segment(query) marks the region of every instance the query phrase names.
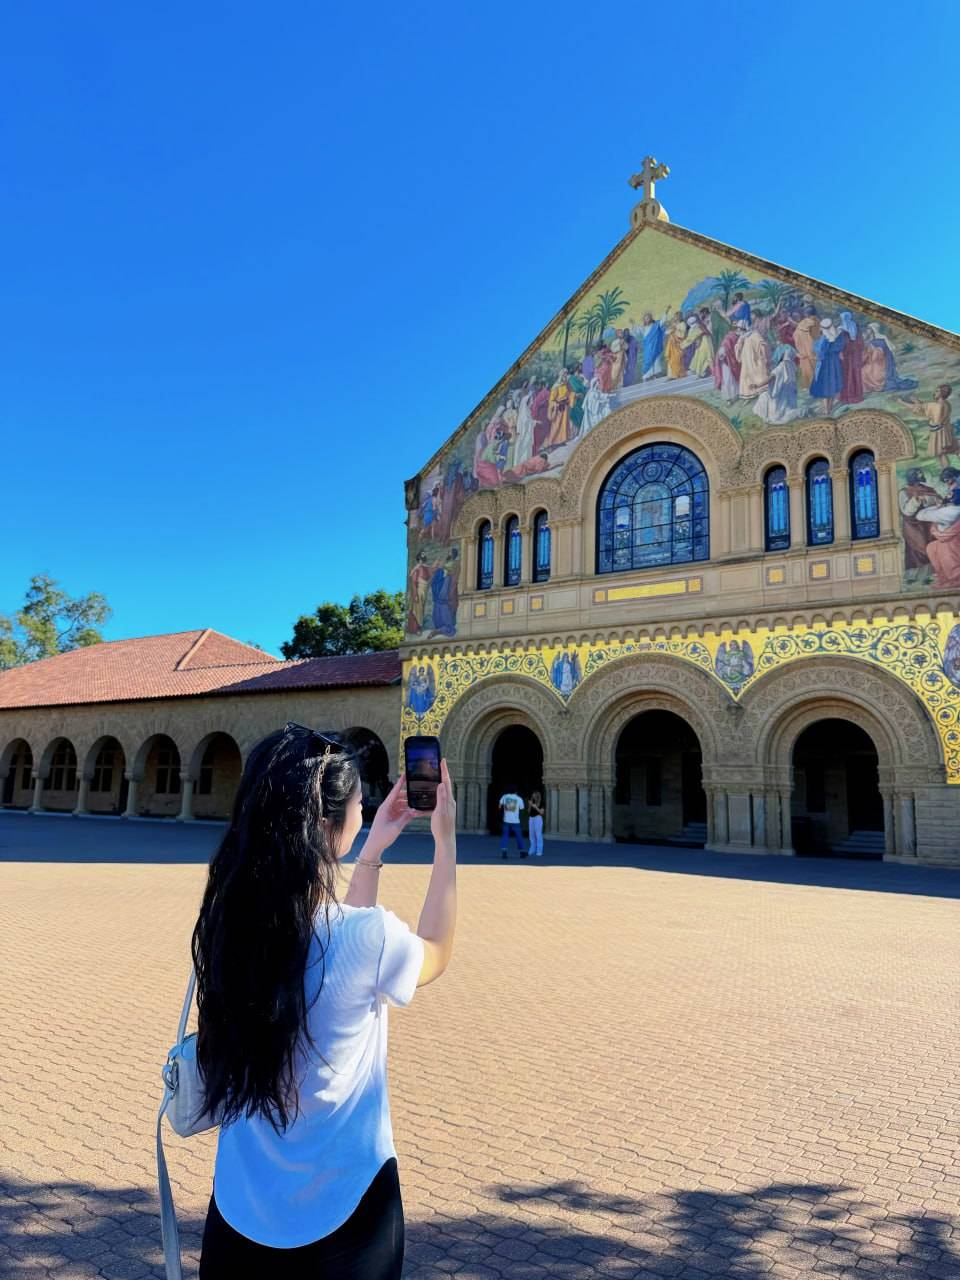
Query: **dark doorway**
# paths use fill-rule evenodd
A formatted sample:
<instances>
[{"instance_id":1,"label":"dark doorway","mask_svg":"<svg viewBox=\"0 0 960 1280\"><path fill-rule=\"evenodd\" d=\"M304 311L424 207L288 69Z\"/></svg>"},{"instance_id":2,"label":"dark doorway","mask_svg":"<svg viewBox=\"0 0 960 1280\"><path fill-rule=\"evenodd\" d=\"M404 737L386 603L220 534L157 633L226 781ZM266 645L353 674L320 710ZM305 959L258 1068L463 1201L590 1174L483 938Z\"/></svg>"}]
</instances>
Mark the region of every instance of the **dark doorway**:
<instances>
[{"instance_id":1,"label":"dark doorway","mask_svg":"<svg viewBox=\"0 0 960 1280\"><path fill-rule=\"evenodd\" d=\"M390 790L389 765L386 748L378 735L365 727L353 727L344 734L345 739L357 754L361 776L363 821L368 824L373 818L380 804Z\"/></svg>"},{"instance_id":2,"label":"dark doorway","mask_svg":"<svg viewBox=\"0 0 960 1280\"><path fill-rule=\"evenodd\" d=\"M543 794L543 751L537 735L526 726L515 725L504 728L494 743L491 765L491 778L487 799L487 828L491 833L499 834L501 829L499 802L501 796L509 791L517 792L528 804L531 793L536 790ZM528 814L525 809L522 815L524 832L526 831Z\"/></svg>"},{"instance_id":3,"label":"dark doorway","mask_svg":"<svg viewBox=\"0 0 960 1280\"><path fill-rule=\"evenodd\" d=\"M616 751L616 777L614 801L614 836L618 841L703 847L706 840L706 797L702 783L702 753L696 734L687 722L672 712L659 710L641 713L628 723L620 735Z\"/></svg>"},{"instance_id":4,"label":"dark doorway","mask_svg":"<svg viewBox=\"0 0 960 1280\"><path fill-rule=\"evenodd\" d=\"M879 789L878 756L873 741L863 729L847 720L828 718L811 725L798 737L793 751L794 783L792 820L794 849L800 855L882 858L884 847L884 826L883 803Z\"/></svg>"}]
</instances>

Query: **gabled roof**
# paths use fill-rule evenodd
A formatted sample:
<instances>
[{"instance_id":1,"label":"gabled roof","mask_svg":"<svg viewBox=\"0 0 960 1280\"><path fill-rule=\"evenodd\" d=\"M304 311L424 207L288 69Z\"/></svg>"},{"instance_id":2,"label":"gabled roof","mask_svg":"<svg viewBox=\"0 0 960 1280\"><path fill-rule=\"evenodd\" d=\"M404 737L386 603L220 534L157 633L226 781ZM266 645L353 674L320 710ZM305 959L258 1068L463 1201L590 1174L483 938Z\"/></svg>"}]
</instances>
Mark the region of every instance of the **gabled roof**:
<instances>
[{"instance_id":1,"label":"gabled roof","mask_svg":"<svg viewBox=\"0 0 960 1280\"><path fill-rule=\"evenodd\" d=\"M256 648L209 629L104 642L0 672L0 709L87 704L204 695L270 692L283 690L394 684L400 681L401 670L397 650L371 654L306 659L284 662Z\"/></svg>"},{"instance_id":2,"label":"gabled roof","mask_svg":"<svg viewBox=\"0 0 960 1280\"><path fill-rule=\"evenodd\" d=\"M508 388L521 367L548 340L568 314L576 310L584 298L624 252L643 234L661 234L723 256L738 265L764 273L772 273L784 280L801 287L811 288L834 301L871 313L874 318L887 321L960 352L960 335L871 301L793 270L768 261L709 237L666 221L648 220L630 230L537 335L504 374L416 474L422 476L428 473L455 442L470 428L488 405Z\"/></svg>"}]
</instances>

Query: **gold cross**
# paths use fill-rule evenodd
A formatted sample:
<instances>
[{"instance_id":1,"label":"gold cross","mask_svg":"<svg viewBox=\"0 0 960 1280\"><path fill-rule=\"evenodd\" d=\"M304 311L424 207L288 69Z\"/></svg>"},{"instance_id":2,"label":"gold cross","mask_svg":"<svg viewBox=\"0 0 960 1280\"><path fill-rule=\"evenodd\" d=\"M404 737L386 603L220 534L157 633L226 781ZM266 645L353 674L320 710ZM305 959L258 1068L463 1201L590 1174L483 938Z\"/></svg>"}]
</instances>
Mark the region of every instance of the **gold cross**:
<instances>
[{"instance_id":1,"label":"gold cross","mask_svg":"<svg viewBox=\"0 0 960 1280\"><path fill-rule=\"evenodd\" d=\"M648 155L644 158L641 172L632 176L629 180L629 185L635 189L643 187L643 202L654 200L655 182L669 176L669 169L666 164L658 163L654 157Z\"/></svg>"}]
</instances>

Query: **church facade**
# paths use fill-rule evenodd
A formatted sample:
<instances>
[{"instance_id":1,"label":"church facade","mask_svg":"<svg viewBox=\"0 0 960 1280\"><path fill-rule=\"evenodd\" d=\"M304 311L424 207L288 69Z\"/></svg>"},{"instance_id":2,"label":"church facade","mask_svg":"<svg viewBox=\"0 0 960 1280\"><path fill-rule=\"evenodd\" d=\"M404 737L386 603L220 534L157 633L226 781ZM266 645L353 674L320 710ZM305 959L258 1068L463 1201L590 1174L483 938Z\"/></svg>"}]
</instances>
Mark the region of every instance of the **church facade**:
<instances>
[{"instance_id":1,"label":"church facade","mask_svg":"<svg viewBox=\"0 0 960 1280\"><path fill-rule=\"evenodd\" d=\"M960 459L951 397L960 385L960 337L670 224L654 196L647 163L644 198L633 213L631 230L434 457L408 483L408 593L400 735L438 733L458 783L462 824L471 831L494 830L501 791L544 794L547 832L568 839L674 842L724 851L837 853L960 865Z\"/></svg>"}]
</instances>

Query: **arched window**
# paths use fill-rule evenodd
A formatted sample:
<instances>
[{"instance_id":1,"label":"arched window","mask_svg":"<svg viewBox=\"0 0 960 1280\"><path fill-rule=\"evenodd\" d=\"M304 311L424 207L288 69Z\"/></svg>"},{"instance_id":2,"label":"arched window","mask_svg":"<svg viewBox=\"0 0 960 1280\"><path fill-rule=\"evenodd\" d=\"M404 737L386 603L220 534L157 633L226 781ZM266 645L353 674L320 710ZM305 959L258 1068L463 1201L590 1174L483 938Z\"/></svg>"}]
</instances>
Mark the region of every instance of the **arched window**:
<instances>
[{"instance_id":1,"label":"arched window","mask_svg":"<svg viewBox=\"0 0 960 1280\"><path fill-rule=\"evenodd\" d=\"M51 762L50 770L44 786L44 790L65 791L72 791L77 789L77 759L75 751L71 743L66 740L62 740L55 750Z\"/></svg>"},{"instance_id":2,"label":"arched window","mask_svg":"<svg viewBox=\"0 0 960 1280\"><path fill-rule=\"evenodd\" d=\"M478 589L489 589L493 583L494 543L492 529L490 522L486 521L479 527L478 538L477 585Z\"/></svg>"},{"instance_id":3,"label":"arched window","mask_svg":"<svg viewBox=\"0 0 960 1280\"><path fill-rule=\"evenodd\" d=\"M879 517L877 477L874 456L869 450L862 450L855 454L850 460L850 489L851 535L853 539L873 538L879 535Z\"/></svg>"},{"instance_id":4,"label":"arched window","mask_svg":"<svg viewBox=\"0 0 960 1280\"><path fill-rule=\"evenodd\" d=\"M821 457L810 462L806 470L807 530L808 545L820 545L832 543L834 538L833 494L829 462Z\"/></svg>"},{"instance_id":5,"label":"arched window","mask_svg":"<svg viewBox=\"0 0 960 1280\"><path fill-rule=\"evenodd\" d=\"M108 746L103 746L99 751L96 758L93 775L89 788L91 792L110 792L112 789L115 764L115 750Z\"/></svg>"},{"instance_id":6,"label":"arched window","mask_svg":"<svg viewBox=\"0 0 960 1280\"><path fill-rule=\"evenodd\" d=\"M709 555L709 492L707 475L700 460L686 448L673 444L659 443L641 447L621 460L609 474L600 492L597 511L597 573L603 573L708 559Z\"/></svg>"},{"instance_id":7,"label":"arched window","mask_svg":"<svg viewBox=\"0 0 960 1280\"><path fill-rule=\"evenodd\" d=\"M196 788L196 795L211 795L213 788L213 775L216 753L216 741L211 741L206 747L202 758Z\"/></svg>"},{"instance_id":8,"label":"arched window","mask_svg":"<svg viewBox=\"0 0 960 1280\"><path fill-rule=\"evenodd\" d=\"M546 581L550 578L551 556L551 533L548 520L548 512L540 511L536 516L534 522L534 555L533 578L534 582L541 582Z\"/></svg>"},{"instance_id":9,"label":"arched window","mask_svg":"<svg viewBox=\"0 0 960 1280\"><path fill-rule=\"evenodd\" d=\"M789 549L791 539L790 526L790 500L786 469L781 466L774 466L767 471L764 482L765 504L765 543L767 551Z\"/></svg>"},{"instance_id":10,"label":"arched window","mask_svg":"<svg viewBox=\"0 0 960 1280\"><path fill-rule=\"evenodd\" d=\"M504 585L509 586L515 586L520 583L521 571L522 537L519 526L519 519L515 516L511 516L507 522L505 532L504 563Z\"/></svg>"},{"instance_id":11,"label":"arched window","mask_svg":"<svg viewBox=\"0 0 960 1280\"><path fill-rule=\"evenodd\" d=\"M29 746L25 746L20 758L21 762L21 789L29 789L32 785L32 778L33 760L32 751Z\"/></svg>"}]
</instances>

